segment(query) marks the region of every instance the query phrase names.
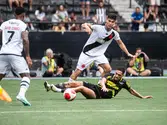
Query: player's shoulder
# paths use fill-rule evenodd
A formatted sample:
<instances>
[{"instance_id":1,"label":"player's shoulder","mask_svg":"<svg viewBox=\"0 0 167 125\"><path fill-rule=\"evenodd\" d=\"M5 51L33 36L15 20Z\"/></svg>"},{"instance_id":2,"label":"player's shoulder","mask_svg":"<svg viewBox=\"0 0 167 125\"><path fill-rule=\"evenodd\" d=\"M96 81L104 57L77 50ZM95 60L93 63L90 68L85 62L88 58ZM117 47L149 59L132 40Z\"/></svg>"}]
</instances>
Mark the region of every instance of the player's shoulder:
<instances>
[{"instance_id":1,"label":"player's shoulder","mask_svg":"<svg viewBox=\"0 0 167 125\"><path fill-rule=\"evenodd\" d=\"M128 83L127 82L123 77L120 82L124 83Z\"/></svg>"},{"instance_id":2,"label":"player's shoulder","mask_svg":"<svg viewBox=\"0 0 167 125\"><path fill-rule=\"evenodd\" d=\"M14 20L17 22L21 25L26 25L25 22L21 21L23 20L16 20L18 19Z\"/></svg>"},{"instance_id":3,"label":"player's shoulder","mask_svg":"<svg viewBox=\"0 0 167 125\"><path fill-rule=\"evenodd\" d=\"M113 28L112 31L113 32L117 34L119 34L118 31L114 30Z\"/></svg>"},{"instance_id":4,"label":"player's shoulder","mask_svg":"<svg viewBox=\"0 0 167 125\"><path fill-rule=\"evenodd\" d=\"M16 19L11 19L10 21L19 25L26 25L22 20Z\"/></svg>"},{"instance_id":5,"label":"player's shoulder","mask_svg":"<svg viewBox=\"0 0 167 125\"><path fill-rule=\"evenodd\" d=\"M91 26L97 29L100 29L105 26L97 24L96 24L94 24Z\"/></svg>"},{"instance_id":6,"label":"player's shoulder","mask_svg":"<svg viewBox=\"0 0 167 125\"><path fill-rule=\"evenodd\" d=\"M4 25L6 25L7 24L9 20L2 22L1 26Z\"/></svg>"},{"instance_id":7,"label":"player's shoulder","mask_svg":"<svg viewBox=\"0 0 167 125\"><path fill-rule=\"evenodd\" d=\"M117 36L119 36L119 35L118 31L117 31L113 29L112 28L112 32Z\"/></svg>"}]
</instances>

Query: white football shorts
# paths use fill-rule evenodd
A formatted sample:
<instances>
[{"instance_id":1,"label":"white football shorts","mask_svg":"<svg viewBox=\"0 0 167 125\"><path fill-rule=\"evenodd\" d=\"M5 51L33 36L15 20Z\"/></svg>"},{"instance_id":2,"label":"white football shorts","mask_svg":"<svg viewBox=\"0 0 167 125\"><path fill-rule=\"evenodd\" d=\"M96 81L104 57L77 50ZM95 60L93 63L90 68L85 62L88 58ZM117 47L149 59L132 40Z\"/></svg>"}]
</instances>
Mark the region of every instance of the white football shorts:
<instances>
[{"instance_id":1,"label":"white football shorts","mask_svg":"<svg viewBox=\"0 0 167 125\"><path fill-rule=\"evenodd\" d=\"M25 61L24 57L12 55L0 55L0 73L3 74L8 74L11 70L11 68L16 72L19 74L24 73L30 73L29 68L26 61Z\"/></svg>"},{"instance_id":2,"label":"white football shorts","mask_svg":"<svg viewBox=\"0 0 167 125\"><path fill-rule=\"evenodd\" d=\"M104 64L109 63L107 58L106 58L104 54L100 56L89 56L87 55L82 52L80 55L77 65L77 69L81 70L82 71L88 67L91 63L96 62L94 63L98 65L99 64Z\"/></svg>"}]
</instances>

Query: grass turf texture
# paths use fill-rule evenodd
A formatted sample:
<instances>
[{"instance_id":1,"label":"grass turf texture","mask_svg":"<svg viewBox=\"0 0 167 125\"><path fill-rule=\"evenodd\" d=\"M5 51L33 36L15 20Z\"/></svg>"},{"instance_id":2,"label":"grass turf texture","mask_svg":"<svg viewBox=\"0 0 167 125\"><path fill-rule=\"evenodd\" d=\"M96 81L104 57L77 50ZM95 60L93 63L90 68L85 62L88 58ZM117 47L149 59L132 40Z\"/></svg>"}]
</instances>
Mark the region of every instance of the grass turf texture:
<instances>
[{"instance_id":1,"label":"grass turf texture","mask_svg":"<svg viewBox=\"0 0 167 125\"><path fill-rule=\"evenodd\" d=\"M45 92L43 85L44 80L31 80L31 85L27 93L27 99L31 102L32 106L30 107L24 107L20 102L16 101L15 97L19 89L19 80L2 80L2 87L9 93L13 100L11 104L0 100L0 125L103 125L165 125L167 122L167 82L166 84L167 79L128 79L130 82L132 87L136 90L143 95L152 95L154 99L140 99L133 96L129 94L126 90L122 90L114 99L110 99L87 100L79 93L77 93L77 98L73 101L69 102L63 99L63 94L61 93ZM51 83L58 83L67 80L61 79L47 80ZM92 83L96 83L98 79L84 79Z\"/></svg>"}]
</instances>

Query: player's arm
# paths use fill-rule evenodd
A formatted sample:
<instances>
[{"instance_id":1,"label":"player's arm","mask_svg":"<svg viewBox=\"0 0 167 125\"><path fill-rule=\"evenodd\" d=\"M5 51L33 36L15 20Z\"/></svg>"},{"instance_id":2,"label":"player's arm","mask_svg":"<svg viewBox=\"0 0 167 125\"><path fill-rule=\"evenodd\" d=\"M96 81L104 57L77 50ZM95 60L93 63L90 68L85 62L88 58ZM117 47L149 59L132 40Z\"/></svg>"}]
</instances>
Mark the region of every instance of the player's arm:
<instances>
[{"instance_id":1,"label":"player's arm","mask_svg":"<svg viewBox=\"0 0 167 125\"><path fill-rule=\"evenodd\" d=\"M108 92L108 89L107 89L105 84L107 80L104 76L100 81L101 89L102 90L105 92Z\"/></svg>"},{"instance_id":2,"label":"player's arm","mask_svg":"<svg viewBox=\"0 0 167 125\"><path fill-rule=\"evenodd\" d=\"M84 30L85 31L89 34L91 34L92 33L91 24L85 23L81 25Z\"/></svg>"},{"instance_id":3,"label":"player's arm","mask_svg":"<svg viewBox=\"0 0 167 125\"><path fill-rule=\"evenodd\" d=\"M152 96L143 96L135 90L132 88L131 87L128 91L133 95L139 98L143 99L152 98Z\"/></svg>"},{"instance_id":4,"label":"player's arm","mask_svg":"<svg viewBox=\"0 0 167 125\"><path fill-rule=\"evenodd\" d=\"M123 51L127 54L127 56L131 57L135 57L131 54L130 54L125 45L122 41L121 39L115 41L117 42L117 43L122 50Z\"/></svg>"},{"instance_id":5,"label":"player's arm","mask_svg":"<svg viewBox=\"0 0 167 125\"><path fill-rule=\"evenodd\" d=\"M22 35L23 43L24 50L26 58L27 64L28 62L29 67L31 67L32 63L32 61L30 57L29 49L29 45L28 32L27 31L23 31L21 35Z\"/></svg>"}]
</instances>

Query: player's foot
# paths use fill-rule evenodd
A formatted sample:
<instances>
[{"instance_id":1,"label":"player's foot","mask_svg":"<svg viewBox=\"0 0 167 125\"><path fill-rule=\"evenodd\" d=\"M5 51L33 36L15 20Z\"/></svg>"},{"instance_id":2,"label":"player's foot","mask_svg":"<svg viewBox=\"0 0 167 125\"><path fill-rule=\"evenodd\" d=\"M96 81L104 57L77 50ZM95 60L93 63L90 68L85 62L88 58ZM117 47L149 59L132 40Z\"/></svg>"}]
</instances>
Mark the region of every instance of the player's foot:
<instances>
[{"instance_id":1,"label":"player's foot","mask_svg":"<svg viewBox=\"0 0 167 125\"><path fill-rule=\"evenodd\" d=\"M64 83L60 83L55 85L56 87L61 89L65 89L65 84Z\"/></svg>"},{"instance_id":2,"label":"player's foot","mask_svg":"<svg viewBox=\"0 0 167 125\"><path fill-rule=\"evenodd\" d=\"M31 105L27 100L25 97L18 95L17 95L16 99L21 102L22 102L24 106L31 106Z\"/></svg>"},{"instance_id":3,"label":"player's foot","mask_svg":"<svg viewBox=\"0 0 167 125\"><path fill-rule=\"evenodd\" d=\"M51 90L54 92L63 92L64 89L59 88L57 87L53 84L49 85L51 86Z\"/></svg>"},{"instance_id":4,"label":"player's foot","mask_svg":"<svg viewBox=\"0 0 167 125\"><path fill-rule=\"evenodd\" d=\"M44 86L47 92L51 90L51 86L46 80L44 83Z\"/></svg>"}]
</instances>

